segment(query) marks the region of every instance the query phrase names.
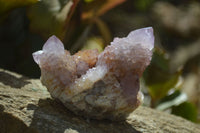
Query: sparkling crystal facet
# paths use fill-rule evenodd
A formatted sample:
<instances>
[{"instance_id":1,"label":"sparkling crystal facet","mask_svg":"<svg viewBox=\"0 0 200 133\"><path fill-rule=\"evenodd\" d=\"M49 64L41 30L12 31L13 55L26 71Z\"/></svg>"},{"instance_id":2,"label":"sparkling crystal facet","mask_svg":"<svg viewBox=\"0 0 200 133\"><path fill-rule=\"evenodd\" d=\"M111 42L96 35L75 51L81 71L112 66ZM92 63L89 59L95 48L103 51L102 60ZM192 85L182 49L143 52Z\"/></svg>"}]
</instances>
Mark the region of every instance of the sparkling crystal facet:
<instances>
[{"instance_id":1,"label":"sparkling crystal facet","mask_svg":"<svg viewBox=\"0 0 200 133\"><path fill-rule=\"evenodd\" d=\"M103 52L99 54L97 50L90 50L80 51L74 55L70 55L70 52L64 50L64 46L60 40L54 36L50 37L44 45L42 50L33 53L34 60L39 66L41 70L41 81L48 89L52 97L58 99L70 110L78 115L98 119L104 119L119 120L123 119L140 105L143 96L139 90L139 79L145 69L150 63L152 54L152 50L154 46L153 28L149 27L133 31L126 37L122 38L114 38L113 42L111 42L111 45L107 46Z\"/></svg>"}]
</instances>

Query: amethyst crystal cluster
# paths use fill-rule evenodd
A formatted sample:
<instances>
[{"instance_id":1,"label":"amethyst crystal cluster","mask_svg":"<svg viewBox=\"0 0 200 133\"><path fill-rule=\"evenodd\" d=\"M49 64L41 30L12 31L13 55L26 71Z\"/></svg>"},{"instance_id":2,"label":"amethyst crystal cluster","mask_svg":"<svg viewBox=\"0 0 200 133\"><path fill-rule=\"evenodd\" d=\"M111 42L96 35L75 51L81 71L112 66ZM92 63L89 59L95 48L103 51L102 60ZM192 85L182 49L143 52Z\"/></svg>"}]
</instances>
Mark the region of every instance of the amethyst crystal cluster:
<instances>
[{"instance_id":1,"label":"amethyst crystal cluster","mask_svg":"<svg viewBox=\"0 0 200 133\"><path fill-rule=\"evenodd\" d=\"M145 69L150 63L152 55L152 50L154 46L153 28L149 27L133 31L126 37L122 38L115 38L111 45L107 46L101 54L96 50L90 50L80 51L73 55L66 51L61 41L54 36L50 37L44 45L42 50L33 53L33 57L35 61L39 66L41 70L41 81L43 85L45 85L53 98L58 99L70 110L76 114L81 115L88 118L99 119L122 120L126 118L129 114L139 106L142 101L142 94L139 90L139 79Z\"/></svg>"}]
</instances>

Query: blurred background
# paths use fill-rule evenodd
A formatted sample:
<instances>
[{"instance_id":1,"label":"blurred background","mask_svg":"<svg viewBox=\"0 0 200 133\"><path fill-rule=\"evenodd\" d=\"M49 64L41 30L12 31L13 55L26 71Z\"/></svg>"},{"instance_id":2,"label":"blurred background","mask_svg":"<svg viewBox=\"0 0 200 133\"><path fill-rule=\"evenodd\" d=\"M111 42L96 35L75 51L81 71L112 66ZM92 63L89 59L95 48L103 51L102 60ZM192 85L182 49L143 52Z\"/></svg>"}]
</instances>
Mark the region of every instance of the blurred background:
<instances>
[{"instance_id":1,"label":"blurred background","mask_svg":"<svg viewBox=\"0 0 200 133\"><path fill-rule=\"evenodd\" d=\"M151 64L144 73L141 79L141 88L145 96L143 105L177 115L196 123L200 123L200 2L196 0L111 0L0 0L0 68L10 70L24 75L31 78L40 78L40 71L38 67L34 62L32 57L32 53L41 49L46 40L52 35L56 35L64 44L66 49L70 50L71 54L83 49L92 49L96 48L101 52L113 39L113 37L124 37L131 31L140 28L151 26L154 28L155 39L155 47L153 57Z\"/></svg>"}]
</instances>

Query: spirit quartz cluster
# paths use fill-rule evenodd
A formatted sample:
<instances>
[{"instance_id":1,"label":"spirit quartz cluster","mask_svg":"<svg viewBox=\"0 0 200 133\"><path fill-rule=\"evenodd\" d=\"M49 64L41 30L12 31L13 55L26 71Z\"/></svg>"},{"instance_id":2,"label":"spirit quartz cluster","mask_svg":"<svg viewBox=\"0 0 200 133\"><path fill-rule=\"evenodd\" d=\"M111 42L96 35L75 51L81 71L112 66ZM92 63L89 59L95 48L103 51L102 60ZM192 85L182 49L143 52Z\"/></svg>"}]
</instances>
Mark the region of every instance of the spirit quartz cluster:
<instances>
[{"instance_id":1,"label":"spirit quartz cluster","mask_svg":"<svg viewBox=\"0 0 200 133\"><path fill-rule=\"evenodd\" d=\"M61 101L66 107L77 115L81 115L87 118L98 119L123 120L133 111L139 106L142 101L142 94L139 90L139 79L145 69L150 63L152 55L152 50L154 46L154 39L153 30L151 27L147 27L130 32L128 36L123 38L114 38L113 42L101 53L96 50L90 50L80 51L73 55L65 49L61 41L54 36L50 37L44 45L42 50L33 53L33 57L35 61L39 66L41 70L41 83L46 86L52 97Z\"/></svg>"}]
</instances>

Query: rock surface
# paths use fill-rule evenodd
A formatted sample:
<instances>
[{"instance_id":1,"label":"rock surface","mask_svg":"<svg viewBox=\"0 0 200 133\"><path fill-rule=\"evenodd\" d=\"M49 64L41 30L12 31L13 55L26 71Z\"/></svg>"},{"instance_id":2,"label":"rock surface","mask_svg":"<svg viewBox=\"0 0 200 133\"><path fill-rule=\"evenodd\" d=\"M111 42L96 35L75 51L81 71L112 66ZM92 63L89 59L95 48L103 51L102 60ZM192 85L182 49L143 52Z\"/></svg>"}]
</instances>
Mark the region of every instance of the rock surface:
<instances>
[{"instance_id":1,"label":"rock surface","mask_svg":"<svg viewBox=\"0 0 200 133\"><path fill-rule=\"evenodd\" d=\"M140 107L130 114L126 121L122 122L113 122L105 120L103 121L91 120L82 118L75 115L69 111L59 102L52 99L51 98L45 87L41 85L40 80L36 79L29 79L15 73L0 69L0 133L20 133L24 132L33 133L95 133L103 133L107 132L112 133L131 133L146 132L150 133L159 132L176 132L184 133L193 132L195 133L200 132L200 125L195 124L188 121L182 118L165 113L154 110L146 107Z\"/></svg>"}]
</instances>

